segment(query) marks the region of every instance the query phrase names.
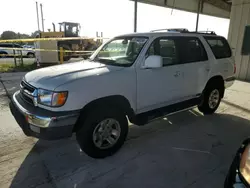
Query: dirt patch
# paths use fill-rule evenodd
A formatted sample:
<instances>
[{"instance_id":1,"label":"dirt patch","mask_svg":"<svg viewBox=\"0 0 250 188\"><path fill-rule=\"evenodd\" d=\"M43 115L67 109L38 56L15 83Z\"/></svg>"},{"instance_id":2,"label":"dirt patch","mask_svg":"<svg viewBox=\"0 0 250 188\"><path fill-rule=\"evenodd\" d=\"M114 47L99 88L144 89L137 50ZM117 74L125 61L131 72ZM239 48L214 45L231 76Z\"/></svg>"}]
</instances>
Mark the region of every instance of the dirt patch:
<instances>
[{"instance_id":1,"label":"dirt patch","mask_svg":"<svg viewBox=\"0 0 250 188\"><path fill-rule=\"evenodd\" d=\"M0 111L3 110L8 109L9 101L9 99L5 91L3 84L0 82Z\"/></svg>"}]
</instances>

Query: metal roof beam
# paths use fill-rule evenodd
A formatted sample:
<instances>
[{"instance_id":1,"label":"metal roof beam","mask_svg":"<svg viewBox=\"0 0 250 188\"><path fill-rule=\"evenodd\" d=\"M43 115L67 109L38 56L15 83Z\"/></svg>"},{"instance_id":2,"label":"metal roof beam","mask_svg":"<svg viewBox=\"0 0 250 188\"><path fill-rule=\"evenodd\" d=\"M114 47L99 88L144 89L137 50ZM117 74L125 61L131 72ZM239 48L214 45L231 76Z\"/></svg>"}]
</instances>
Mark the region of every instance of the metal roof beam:
<instances>
[{"instance_id":1,"label":"metal roof beam","mask_svg":"<svg viewBox=\"0 0 250 188\"><path fill-rule=\"evenodd\" d=\"M218 0L202 0L205 2L211 4L216 7L230 12L231 10L231 5L225 2L226 1Z\"/></svg>"},{"instance_id":2,"label":"metal roof beam","mask_svg":"<svg viewBox=\"0 0 250 188\"><path fill-rule=\"evenodd\" d=\"M137 0L138 2L143 3L159 6L164 7L176 9L190 12L197 13L199 0ZM201 5L201 9L200 13L202 14L224 18L230 18L231 4L221 0L203 0L203 2ZM129 0L132 1L136 1L134 0Z\"/></svg>"}]
</instances>

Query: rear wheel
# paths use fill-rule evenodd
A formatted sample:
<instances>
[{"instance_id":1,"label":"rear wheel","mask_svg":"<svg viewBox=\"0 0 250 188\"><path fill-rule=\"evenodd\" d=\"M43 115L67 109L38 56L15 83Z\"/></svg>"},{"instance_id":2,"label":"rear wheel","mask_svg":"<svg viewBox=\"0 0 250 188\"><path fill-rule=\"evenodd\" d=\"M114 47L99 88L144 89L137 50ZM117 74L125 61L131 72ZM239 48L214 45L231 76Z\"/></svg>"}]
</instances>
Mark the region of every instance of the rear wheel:
<instances>
[{"instance_id":1,"label":"rear wheel","mask_svg":"<svg viewBox=\"0 0 250 188\"><path fill-rule=\"evenodd\" d=\"M90 111L88 114L84 114L80 119L78 123L80 123L81 127L76 133L76 138L81 148L85 153L91 157L96 158L104 158L112 155L119 150L124 143L128 132L128 124L126 116L118 110L114 108L105 109L101 109L97 107L95 109Z\"/></svg>"},{"instance_id":2,"label":"rear wheel","mask_svg":"<svg viewBox=\"0 0 250 188\"><path fill-rule=\"evenodd\" d=\"M201 103L198 107L199 110L205 114L212 114L216 111L219 106L222 96L224 88L221 86L215 83L210 83L206 88L203 93L203 98Z\"/></svg>"}]
</instances>

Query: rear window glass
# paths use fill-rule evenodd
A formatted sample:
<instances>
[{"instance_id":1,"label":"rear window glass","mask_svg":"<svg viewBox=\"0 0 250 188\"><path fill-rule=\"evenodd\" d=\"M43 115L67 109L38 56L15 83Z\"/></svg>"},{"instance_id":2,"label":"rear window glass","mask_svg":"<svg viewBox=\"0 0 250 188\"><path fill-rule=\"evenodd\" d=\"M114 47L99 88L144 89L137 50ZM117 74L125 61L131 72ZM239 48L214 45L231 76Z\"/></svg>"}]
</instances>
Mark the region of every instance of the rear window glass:
<instances>
[{"instance_id":1,"label":"rear window glass","mask_svg":"<svg viewBox=\"0 0 250 188\"><path fill-rule=\"evenodd\" d=\"M0 44L0 46L1 48L6 47L10 48L12 46L9 44Z\"/></svg>"},{"instance_id":2,"label":"rear window glass","mask_svg":"<svg viewBox=\"0 0 250 188\"><path fill-rule=\"evenodd\" d=\"M208 43L211 48L211 49L213 53L217 60L218 59L227 58L232 56L232 53L229 45L226 39L222 37L204 37Z\"/></svg>"},{"instance_id":3,"label":"rear window glass","mask_svg":"<svg viewBox=\"0 0 250 188\"><path fill-rule=\"evenodd\" d=\"M3 47L10 48L14 48L12 47L17 48L21 48L21 46L17 44L13 44L9 43L5 44L1 43L3 44L0 43L0 47L3 48Z\"/></svg>"},{"instance_id":4,"label":"rear window glass","mask_svg":"<svg viewBox=\"0 0 250 188\"><path fill-rule=\"evenodd\" d=\"M182 63L189 63L196 62L207 61L208 59L207 54L205 50L203 45L198 38L194 37L180 37L178 41L180 51L182 60Z\"/></svg>"}]
</instances>

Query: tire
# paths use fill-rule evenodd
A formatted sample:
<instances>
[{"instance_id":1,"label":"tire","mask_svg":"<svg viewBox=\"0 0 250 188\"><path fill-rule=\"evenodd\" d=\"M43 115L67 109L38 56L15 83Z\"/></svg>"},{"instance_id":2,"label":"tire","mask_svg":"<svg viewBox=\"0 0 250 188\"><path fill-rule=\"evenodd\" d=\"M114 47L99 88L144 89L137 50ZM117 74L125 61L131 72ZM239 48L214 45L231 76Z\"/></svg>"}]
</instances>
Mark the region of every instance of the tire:
<instances>
[{"instance_id":1,"label":"tire","mask_svg":"<svg viewBox=\"0 0 250 188\"><path fill-rule=\"evenodd\" d=\"M200 105L198 105L198 107L199 111L203 113L205 115L212 114L216 111L219 106L222 96L224 88L223 87L223 86L217 84L213 82L214 83L209 84L205 89L202 96L202 101Z\"/></svg>"},{"instance_id":2,"label":"tire","mask_svg":"<svg viewBox=\"0 0 250 188\"><path fill-rule=\"evenodd\" d=\"M95 158L104 158L112 155L118 151L124 143L126 139L128 131L128 124L127 119L125 114L120 112L117 108L113 108L105 109L98 106L92 110L88 113L81 116L78 122L81 127L76 133L76 138L79 145L82 150L89 156ZM114 138L115 134L108 133L113 139L112 141L116 140L116 142L112 145L103 137L109 137L103 133L105 133L105 126L108 130L107 125L108 123L112 124L113 121L114 125L111 127L116 127L118 122L120 128L115 129L118 130L119 134L115 131L114 132L118 137ZM104 127L103 131L102 125L99 123L102 122ZM110 144L109 146L106 145Z\"/></svg>"},{"instance_id":3,"label":"tire","mask_svg":"<svg viewBox=\"0 0 250 188\"><path fill-rule=\"evenodd\" d=\"M28 52L30 53L27 54L28 58L34 58L35 56L35 54L33 53Z\"/></svg>"}]
</instances>

